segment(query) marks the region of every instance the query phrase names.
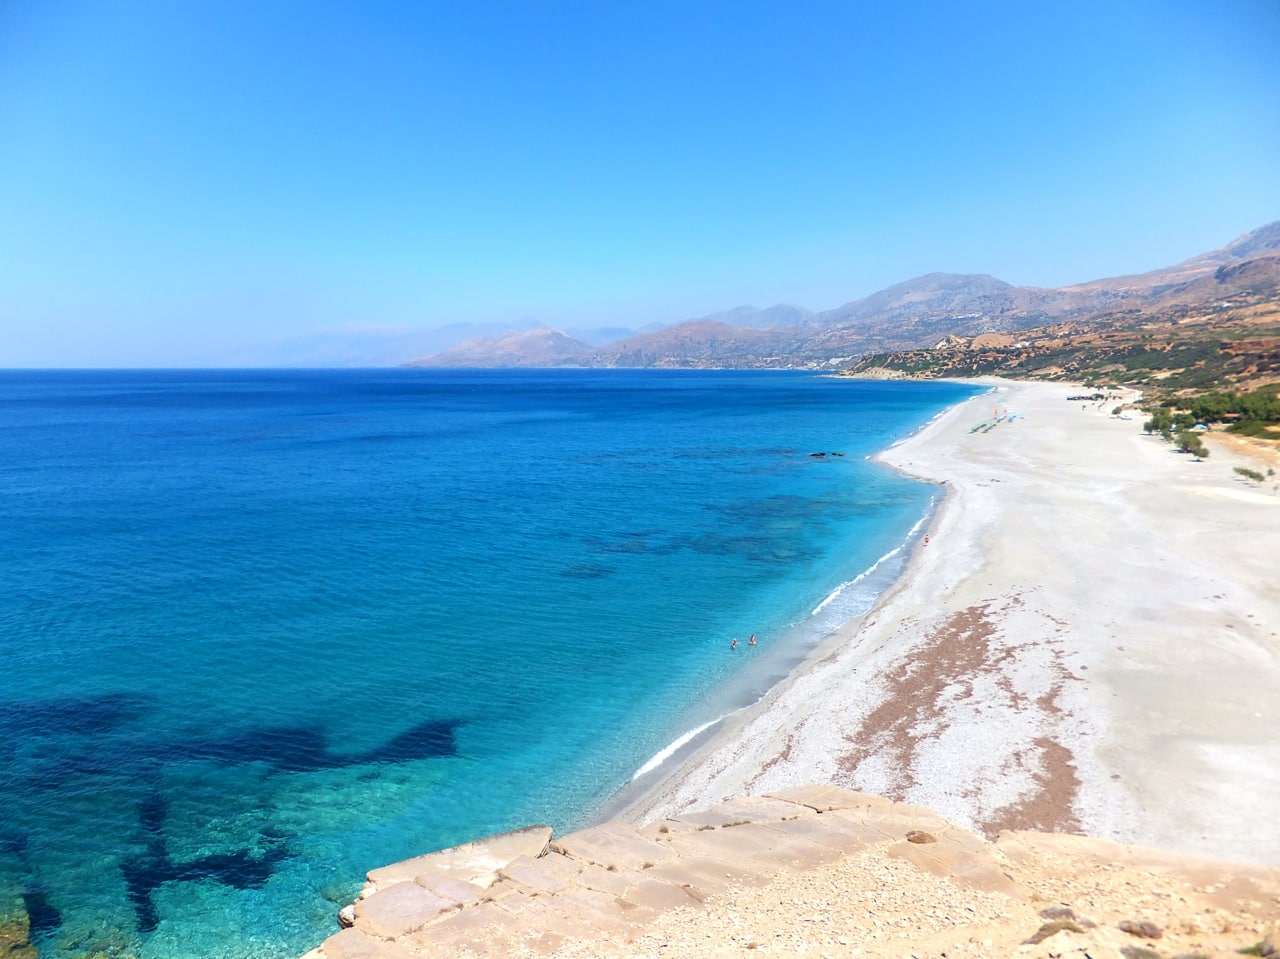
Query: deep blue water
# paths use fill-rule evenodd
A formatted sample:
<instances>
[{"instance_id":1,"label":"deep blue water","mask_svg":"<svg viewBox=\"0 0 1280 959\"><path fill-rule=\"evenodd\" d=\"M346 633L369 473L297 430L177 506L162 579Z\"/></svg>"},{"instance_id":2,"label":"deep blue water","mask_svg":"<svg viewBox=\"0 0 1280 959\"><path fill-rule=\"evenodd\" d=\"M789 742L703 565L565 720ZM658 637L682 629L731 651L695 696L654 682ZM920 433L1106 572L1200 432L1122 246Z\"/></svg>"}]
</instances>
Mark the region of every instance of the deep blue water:
<instances>
[{"instance_id":1,"label":"deep blue water","mask_svg":"<svg viewBox=\"0 0 1280 959\"><path fill-rule=\"evenodd\" d=\"M755 697L815 641L867 606L894 566L857 578L900 544L929 508L934 491L864 460L973 390L952 384L883 384L778 372L370 371L0 372L0 911L24 903L42 956L293 957L320 943L369 868L515 826L544 821L564 831L583 824L649 759L683 732Z\"/></svg>"}]
</instances>

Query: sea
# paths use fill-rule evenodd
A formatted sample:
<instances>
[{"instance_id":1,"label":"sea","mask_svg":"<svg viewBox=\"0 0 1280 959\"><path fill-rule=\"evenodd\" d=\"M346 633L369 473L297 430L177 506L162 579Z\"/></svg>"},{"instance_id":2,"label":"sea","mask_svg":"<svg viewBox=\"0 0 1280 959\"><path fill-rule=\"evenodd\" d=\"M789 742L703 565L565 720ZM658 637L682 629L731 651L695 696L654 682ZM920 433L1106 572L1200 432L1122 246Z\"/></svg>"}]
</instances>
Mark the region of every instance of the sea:
<instances>
[{"instance_id":1,"label":"sea","mask_svg":"<svg viewBox=\"0 0 1280 959\"><path fill-rule=\"evenodd\" d=\"M357 895L368 869L519 826L543 822L562 833L591 823L622 789L662 775L689 734L756 700L827 635L865 610L895 577L938 492L867 459L976 391L958 383L878 383L795 372L379 369L248 371L0 371L0 924L27 921L40 957L293 959L336 931L335 911Z\"/></svg>"}]
</instances>

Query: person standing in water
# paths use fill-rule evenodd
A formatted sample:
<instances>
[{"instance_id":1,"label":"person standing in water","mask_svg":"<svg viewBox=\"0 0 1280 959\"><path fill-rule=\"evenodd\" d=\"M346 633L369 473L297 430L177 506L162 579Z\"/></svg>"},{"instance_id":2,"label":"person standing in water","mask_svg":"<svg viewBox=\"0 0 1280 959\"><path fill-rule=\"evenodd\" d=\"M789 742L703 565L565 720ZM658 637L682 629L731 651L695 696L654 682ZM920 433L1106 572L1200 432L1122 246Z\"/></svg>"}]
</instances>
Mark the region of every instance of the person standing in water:
<instances>
[{"instance_id":1,"label":"person standing in water","mask_svg":"<svg viewBox=\"0 0 1280 959\"><path fill-rule=\"evenodd\" d=\"M732 640L730 648L735 650L738 644L738 641L735 636Z\"/></svg>"},{"instance_id":2,"label":"person standing in water","mask_svg":"<svg viewBox=\"0 0 1280 959\"><path fill-rule=\"evenodd\" d=\"M754 634L752 634L749 639L749 646L756 646L757 642L756 638Z\"/></svg>"}]
</instances>

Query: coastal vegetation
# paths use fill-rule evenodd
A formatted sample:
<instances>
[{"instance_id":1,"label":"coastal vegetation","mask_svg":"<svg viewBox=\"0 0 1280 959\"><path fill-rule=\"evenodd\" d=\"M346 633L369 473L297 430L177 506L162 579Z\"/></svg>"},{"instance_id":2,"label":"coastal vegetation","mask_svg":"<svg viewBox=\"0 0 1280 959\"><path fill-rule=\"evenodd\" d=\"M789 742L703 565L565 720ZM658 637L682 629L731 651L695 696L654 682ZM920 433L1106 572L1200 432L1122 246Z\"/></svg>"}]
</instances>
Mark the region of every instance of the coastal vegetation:
<instances>
[{"instance_id":1,"label":"coastal vegetation","mask_svg":"<svg viewBox=\"0 0 1280 959\"><path fill-rule=\"evenodd\" d=\"M1152 312L1133 310L1085 321L1073 321L1011 334L987 334L966 340L950 337L931 349L883 353L865 357L848 369L848 375L923 379L1004 374L1024 379L1078 382L1094 387L1138 387L1159 402L1172 397L1219 396L1211 403L1227 411L1264 386L1280 383L1280 289L1272 288L1236 297L1232 303ZM1264 398L1252 397L1247 403L1253 411Z\"/></svg>"},{"instance_id":2,"label":"coastal vegetation","mask_svg":"<svg viewBox=\"0 0 1280 959\"><path fill-rule=\"evenodd\" d=\"M1268 257L1268 272L1255 274L1256 284L1229 297L1193 307L1178 305L1155 311L1137 309L1010 334L985 334L968 340L949 336L932 349L880 354L862 359L846 375L891 378L930 378L1002 375L1023 379L1079 382L1092 389L1137 388L1143 393L1144 428L1198 458L1207 455L1202 432L1218 429L1280 447L1280 258ZM1110 408L1113 415L1123 415L1126 407L1122 404Z\"/></svg>"},{"instance_id":3,"label":"coastal vegetation","mask_svg":"<svg viewBox=\"0 0 1280 959\"><path fill-rule=\"evenodd\" d=\"M1159 433L1166 442L1175 443L1179 450L1201 459L1205 458L1210 454L1197 430L1205 428L1203 424L1198 424L1192 414L1185 412L1174 412L1164 407L1158 407L1143 425L1144 431L1149 434Z\"/></svg>"},{"instance_id":4,"label":"coastal vegetation","mask_svg":"<svg viewBox=\"0 0 1280 959\"><path fill-rule=\"evenodd\" d=\"M1236 466L1238 467L1234 467L1234 472L1246 479L1254 483L1259 484L1264 483L1267 477L1263 473L1249 468Z\"/></svg>"},{"instance_id":5,"label":"coastal vegetation","mask_svg":"<svg viewBox=\"0 0 1280 959\"><path fill-rule=\"evenodd\" d=\"M1212 391L1186 399L1166 398L1150 409L1151 416L1142 425L1147 434L1158 433L1167 441L1175 443L1181 451L1203 458L1209 454L1200 432L1214 425L1225 424L1226 431L1273 442L1280 441L1280 385L1272 385L1241 394L1231 391Z\"/></svg>"},{"instance_id":6,"label":"coastal vegetation","mask_svg":"<svg viewBox=\"0 0 1280 959\"><path fill-rule=\"evenodd\" d=\"M1209 452L1200 435L1191 431L1183 431L1178 434L1176 440L1180 452L1188 453L1200 460L1208 457Z\"/></svg>"},{"instance_id":7,"label":"coastal vegetation","mask_svg":"<svg viewBox=\"0 0 1280 959\"><path fill-rule=\"evenodd\" d=\"M1193 420L1208 424L1227 422L1229 431L1257 437L1266 437L1280 422L1280 384L1258 389L1246 394L1231 392L1214 391L1194 397L1188 404L1188 411Z\"/></svg>"}]
</instances>

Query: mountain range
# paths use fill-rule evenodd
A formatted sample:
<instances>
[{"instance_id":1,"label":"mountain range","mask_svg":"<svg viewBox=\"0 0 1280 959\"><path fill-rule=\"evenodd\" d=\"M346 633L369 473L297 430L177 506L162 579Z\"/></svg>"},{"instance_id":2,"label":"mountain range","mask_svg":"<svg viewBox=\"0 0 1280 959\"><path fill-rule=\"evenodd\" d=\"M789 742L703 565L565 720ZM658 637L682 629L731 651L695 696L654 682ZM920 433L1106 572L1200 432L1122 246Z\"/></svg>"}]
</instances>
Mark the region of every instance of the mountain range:
<instances>
[{"instance_id":1,"label":"mountain range","mask_svg":"<svg viewBox=\"0 0 1280 959\"><path fill-rule=\"evenodd\" d=\"M1071 321L1089 321L1126 314L1136 316L1210 304L1239 294L1280 287L1280 224L1279 220L1244 235L1222 247L1175 265L1137 275L1114 277L1052 289L1015 286L989 275L932 273L909 280L830 310L815 312L794 305L778 305L765 309L743 306L664 328L595 343L552 328L528 329L475 338L403 365L434 367L589 367L843 369L866 355L930 348L952 337L969 338L986 333L1008 333Z\"/></svg>"}]
</instances>

